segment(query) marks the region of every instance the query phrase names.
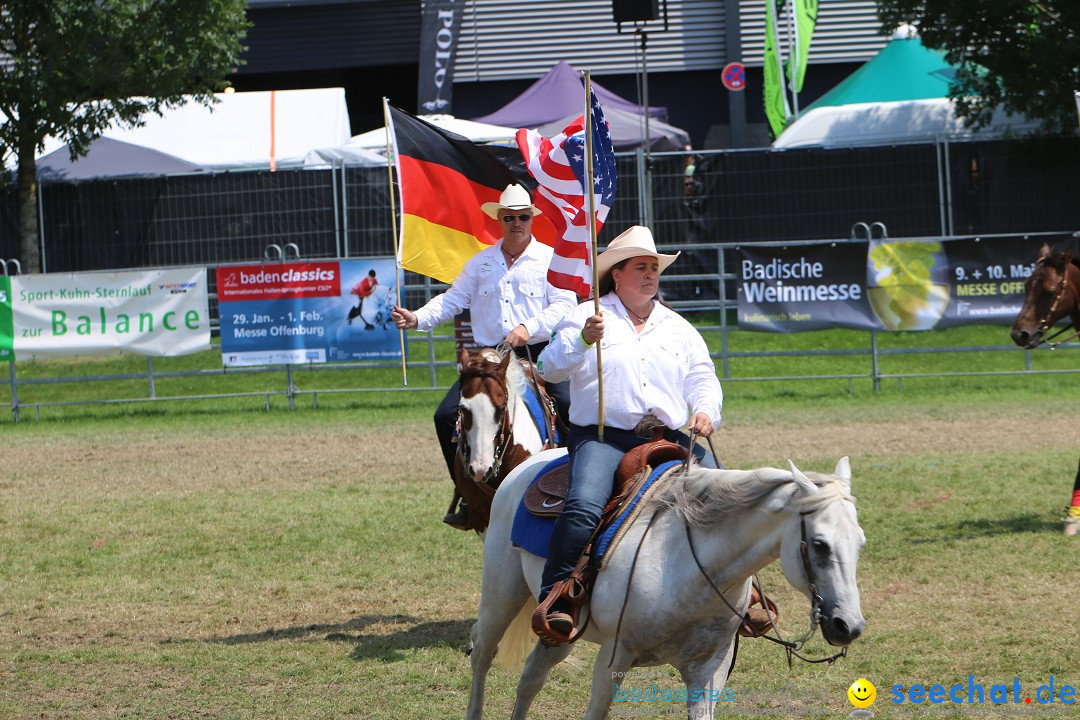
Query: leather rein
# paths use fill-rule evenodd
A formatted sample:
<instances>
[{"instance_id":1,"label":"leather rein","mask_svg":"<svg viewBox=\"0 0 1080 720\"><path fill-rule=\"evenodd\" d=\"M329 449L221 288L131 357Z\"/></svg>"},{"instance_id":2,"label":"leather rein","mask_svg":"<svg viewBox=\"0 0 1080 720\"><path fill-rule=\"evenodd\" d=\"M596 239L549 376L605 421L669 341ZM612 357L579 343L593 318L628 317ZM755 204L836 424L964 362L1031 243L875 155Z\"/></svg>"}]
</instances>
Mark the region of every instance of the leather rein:
<instances>
[{"instance_id":1,"label":"leather rein","mask_svg":"<svg viewBox=\"0 0 1080 720\"><path fill-rule=\"evenodd\" d=\"M810 626L807 632L799 639L792 641L784 640L780 635L779 630L773 623L772 627L776 634L776 638L766 634L761 637L784 647L790 669L793 656L808 663L820 663L825 662L831 665L837 658L846 657L847 650L846 646L834 655L819 659L809 659L799 653L807 641L814 633L820 622L820 607L823 600L818 594L812 566L810 562L805 523L805 516L809 513L803 512L800 516L800 529L801 535L800 556L808 582L808 589L811 596ZM717 587L699 560L693 540L689 523L684 520L684 528L693 558L700 572L717 595L735 616L742 617L728 601ZM690 450L685 468L689 468L692 455L692 448L696 444L697 432L691 432ZM766 606L767 597L759 578L755 578L757 588L762 600L762 605ZM712 436L706 438L714 458L717 457L712 442Z\"/></svg>"},{"instance_id":2,"label":"leather rein","mask_svg":"<svg viewBox=\"0 0 1080 720\"><path fill-rule=\"evenodd\" d=\"M800 553L804 571L808 580L808 589L811 596L810 624L808 630L802 637L791 641L783 639L775 625L771 626L776 633L775 638L765 633L761 637L784 647L790 669L794 656L807 663L827 663L831 665L836 659L847 656L847 647L843 647L839 652L827 657L816 659L807 658L800 653L807 640L812 637L820 622L821 616L820 608L823 600L818 593L809 554L806 532L805 517L808 513L800 513L800 528L801 532ZM713 581L700 561L693 540L689 523L684 520L684 527L693 558L700 572L715 593L735 616L741 618L742 616L727 600ZM766 596L759 578L755 579L764 606Z\"/></svg>"},{"instance_id":3,"label":"leather rein","mask_svg":"<svg viewBox=\"0 0 1080 720\"><path fill-rule=\"evenodd\" d=\"M818 593L809 554L805 522L805 517L808 513L800 513L800 527L801 533L800 556L807 579L809 592L811 596L810 627L802 637L792 641L784 640L775 625L771 626L776 633L775 638L767 634L759 636L784 647L790 669L795 656L806 663L833 663L836 659L847 656L847 646L832 656L816 659L807 658L799 652L818 627L821 616L820 607L823 601ZM616 627L615 642L617 646L630 589L640 550L658 515L654 512L640 539L633 558ZM684 528L693 559L699 571L716 594L733 614L739 618L743 617L728 601L709 575L699 559L688 522L684 518ZM693 448L696 444L698 433L692 430L686 462L683 467L684 472L690 469L693 459ZM767 599L759 578L754 578L764 607ZM714 459L716 455L710 435L707 440ZM574 639L582 634L591 615ZM729 675L734 666L735 655L728 670ZM615 655L612 651L609 668ZM736 634L736 649L738 639Z\"/></svg>"}]
</instances>

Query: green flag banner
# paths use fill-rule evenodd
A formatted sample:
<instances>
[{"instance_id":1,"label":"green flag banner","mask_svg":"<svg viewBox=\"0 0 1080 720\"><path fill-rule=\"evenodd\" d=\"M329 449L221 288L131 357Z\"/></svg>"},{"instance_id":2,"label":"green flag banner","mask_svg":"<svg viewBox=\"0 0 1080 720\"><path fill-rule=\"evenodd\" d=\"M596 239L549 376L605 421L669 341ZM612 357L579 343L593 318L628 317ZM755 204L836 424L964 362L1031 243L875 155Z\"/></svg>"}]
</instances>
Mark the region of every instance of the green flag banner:
<instances>
[{"instance_id":1,"label":"green flag banner","mask_svg":"<svg viewBox=\"0 0 1080 720\"><path fill-rule=\"evenodd\" d=\"M803 88L809 50L816 23L818 11L818 0L792 0L794 7L797 44L797 53L794 64L789 62L789 79L792 64L794 65L795 75L792 85L795 92L801 92Z\"/></svg>"},{"instance_id":2,"label":"green flag banner","mask_svg":"<svg viewBox=\"0 0 1080 720\"><path fill-rule=\"evenodd\" d=\"M782 5L783 0L766 0L766 26L764 46L763 86L764 108L773 138L777 138L786 126L789 114L785 90L783 86L783 74L777 41L776 12L778 3Z\"/></svg>"}]
</instances>

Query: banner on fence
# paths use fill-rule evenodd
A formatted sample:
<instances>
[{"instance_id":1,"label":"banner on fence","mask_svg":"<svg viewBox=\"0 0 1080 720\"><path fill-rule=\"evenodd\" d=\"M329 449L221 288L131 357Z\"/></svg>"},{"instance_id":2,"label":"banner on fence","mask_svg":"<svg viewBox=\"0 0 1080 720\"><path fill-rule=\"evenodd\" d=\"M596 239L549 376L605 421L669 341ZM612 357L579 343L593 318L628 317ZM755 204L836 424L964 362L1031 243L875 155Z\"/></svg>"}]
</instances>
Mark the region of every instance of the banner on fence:
<instances>
[{"instance_id":1,"label":"banner on fence","mask_svg":"<svg viewBox=\"0 0 1080 720\"><path fill-rule=\"evenodd\" d=\"M830 328L917 330L973 324L1010 323L1017 316L1024 299L1024 281L1034 268L1034 261L1045 238L1005 237L946 240L874 240L851 244L827 243L782 247L745 246L738 249L738 325L745 329L779 332L796 332Z\"/></svg>"},{"instance_id":2,"label":"banner on fence","mask_svg":"<svg viewBox=\"0 0 1080 720\"><path fill-rule=\"evenodd\" d=\"M222 357L225 366L318 363L372 359L401 358L398 334L389 315L396 300L397 271L392 257L359 260L293 263L218 267L217 274Z\"/></svg>"},{"instance_id":3,"label":"banner on fence","mask_svg":"<svg viewBox=\"0 0 1080 720\"><path fill-rule=\"evenodd\" d=\"M795 332L834 328L866 329L876 327L866 296L866 243L844 245L823 244L786 247L741 246L738 250L738 315L740 328L779 332Z\"/></svg>"},{"instance_id":4,"label":"banner on fence","mask_svg":"<svg viewBox=\"0 0 1080 720\"><path fill-rule=\"evenodd\" d=\"M949 303L938 327L972 324L1013 323L1023 304L1025 297L1025 280L1033 271L1040 248L1047 238L1011 237L951 240L943 243L949 270Z\"/></svg>"},{"instance_id":5,"label":"banner on fence","mask_svg":"<svg viewBox=\"0 0 1080 720\"><path fill-rule=\"evenodd\" d=\"M104 273L54 274L4 277L0 289L0 360L107 354L123 352L151 356L176 356L209 349L210 332L206 269L185 269Z\"/></svg>"}]
</instances>

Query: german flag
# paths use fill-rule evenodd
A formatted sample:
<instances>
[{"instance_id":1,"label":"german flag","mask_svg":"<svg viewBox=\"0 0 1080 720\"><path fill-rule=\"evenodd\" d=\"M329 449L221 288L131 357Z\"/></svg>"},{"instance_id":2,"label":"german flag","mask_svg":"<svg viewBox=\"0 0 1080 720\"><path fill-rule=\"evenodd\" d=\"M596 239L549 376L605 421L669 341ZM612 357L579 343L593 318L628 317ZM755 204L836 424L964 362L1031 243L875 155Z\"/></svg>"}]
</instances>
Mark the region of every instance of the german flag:
<instances>
[{"instance_id":1,"label":"german flag","mask_svg":"<svg viewBox=\"0 0 1080 720\"><path fill-rule=\"evenodd\" d=\"M401 241L399 245L399 263L406 269L449 283L453 281L467 260L484 247L495 244L502 237L499 223L482 212L481 205L486 202L497 202L506 185L520 181L525 169L523 159L515 149L512 157L499 158L505 149L485 148L457 134L448 132L397 108L388 106L401 202ZM534 236L551 235L546 241L550 245L554 235L534 226ZM512 159L521 165L517 174L505 163Z\"/></svg>"}]
</instances>

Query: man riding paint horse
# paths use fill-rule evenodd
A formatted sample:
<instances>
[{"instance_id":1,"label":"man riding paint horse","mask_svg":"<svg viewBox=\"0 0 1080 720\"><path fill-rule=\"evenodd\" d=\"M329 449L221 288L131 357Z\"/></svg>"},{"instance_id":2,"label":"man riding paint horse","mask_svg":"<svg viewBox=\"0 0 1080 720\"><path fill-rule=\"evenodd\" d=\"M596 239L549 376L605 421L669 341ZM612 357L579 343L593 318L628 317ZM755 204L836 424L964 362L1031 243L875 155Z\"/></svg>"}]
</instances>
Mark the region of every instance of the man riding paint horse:
<instances>
[{"instance_id":1,"label":"man riding paint horse","mask_svg":"<svg viewBox=\"0 0 1080 720\"><path fill-rule=\"evenodd\" d=\"M547 272L553 253L551 248L535 240L532 234L533 217L540 214L524 186L510 183L502 193L498 202L483 203L481 210L500 222L504 237L495 244L480 251L468 261L448 291L433 298L415 312L399 307L394 308L392 315L396 328L429 331L466 309L470 309L473 335L478 344L493 347L501 343L511 346L519 356L536 358L545 346L555 325L578 304L574 292L556 288L547 281ZM454 475L455 431L460 400L460 384L455 381L435 413L433 420L451 479ZM554 400L559 416L566 418L570 404L568 383L548 383L547 390ZM468 521L467 507L463 502L456 513L448 513L443 519L447 524L461 526Z\"/></svg>"}]
</instances>

